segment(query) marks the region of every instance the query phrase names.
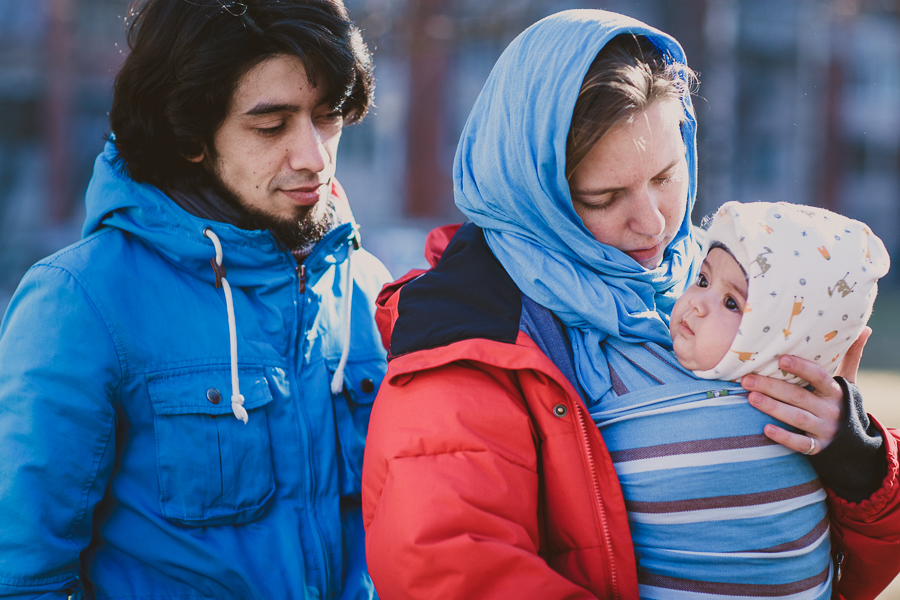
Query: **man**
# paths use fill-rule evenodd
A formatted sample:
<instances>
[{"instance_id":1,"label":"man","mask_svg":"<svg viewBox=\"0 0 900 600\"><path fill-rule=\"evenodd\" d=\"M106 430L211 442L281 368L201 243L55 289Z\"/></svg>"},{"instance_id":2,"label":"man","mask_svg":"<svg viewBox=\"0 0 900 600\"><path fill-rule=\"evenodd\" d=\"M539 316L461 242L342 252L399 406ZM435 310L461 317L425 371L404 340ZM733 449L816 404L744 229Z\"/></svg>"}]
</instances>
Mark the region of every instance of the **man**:
<instances>
[{"instance_id":1,"label":"man","mask_svg":"<svg viewBox=\"0 0 900 600\"><path fill-rule=\"evenodd\" d=\"M372 84L370 56L340 0L148 0L133 16L129 40L132 49L115 83L110 140L97 162L86 200L84 240L36 264L22 280L0 329L0 596L62 598L82 586L86 598L372 598L375 594L366 570L360 509L361 460L370 407L387 366L373 319L374 297L390 275L376 259L361 250L349 205L333 176L342 125L362 119L369 107Z\"/></svg>"}]
</instances>

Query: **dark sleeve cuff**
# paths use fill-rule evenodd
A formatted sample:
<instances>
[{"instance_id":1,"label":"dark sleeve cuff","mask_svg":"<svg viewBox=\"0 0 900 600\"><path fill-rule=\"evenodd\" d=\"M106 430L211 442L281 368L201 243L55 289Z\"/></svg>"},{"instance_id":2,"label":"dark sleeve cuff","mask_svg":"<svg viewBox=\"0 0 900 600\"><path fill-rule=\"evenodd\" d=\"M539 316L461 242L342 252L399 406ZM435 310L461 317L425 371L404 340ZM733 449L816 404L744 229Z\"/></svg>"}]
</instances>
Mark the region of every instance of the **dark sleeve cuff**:
<instances>
[{"instance_id":1,"label":"dark sleeve cuff","mask_svg":"<svg viewBox=\"0 0 900 600\"><path fill-rule=\"evenodd\" d=\"M839 497L850 502L858 503L868 498L880 488L887 473L888 466L884 442L880 431L870 420L864 409L862 396L857 386L837 377L835 379L843 389L846 416L846 420L835 438L824 450L808 458L824 485L829 488Z\"/></svg>"}]
</instances>

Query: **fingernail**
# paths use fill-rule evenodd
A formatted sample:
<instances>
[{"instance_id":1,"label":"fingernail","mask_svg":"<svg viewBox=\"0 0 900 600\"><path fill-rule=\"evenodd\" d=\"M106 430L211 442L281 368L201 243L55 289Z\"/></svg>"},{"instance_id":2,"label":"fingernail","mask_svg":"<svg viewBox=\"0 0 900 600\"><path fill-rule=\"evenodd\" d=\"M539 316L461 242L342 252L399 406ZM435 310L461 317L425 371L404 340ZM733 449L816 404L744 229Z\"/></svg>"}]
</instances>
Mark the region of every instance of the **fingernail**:
<instances>
[{"instance_id":1,"label":"fingernail","mask_svg":"<svg viewBox=\"0 0 900 600\"><path fill-rule=\"evenodd\" d=\"M791 367L793 366L793 362L792 358L786 356L781 358L781 366L786 369Z\"/></svg>"},{"instance_id":2,"label":"fingernail","mask_svg":"<svg viewBox=\"0 0 900 600\"><path fill-rule=\"evenodd\" d=\"M742 382L743 388L748 389L754 387L756 384L756 379L753 375L748 375L743 378Z\"/></svg>"},{"instance_id":3,"label":"fingernail","mask_svg":"<svg viewBox=\"0 0 900 600\"><path fill-rule=\"evenodd\" d=\"M748 401L751 405L755 406L759 406L762 402L761 398L757 395L756 394L752 394L748 396Z\"/></svg>"}]
</instances>

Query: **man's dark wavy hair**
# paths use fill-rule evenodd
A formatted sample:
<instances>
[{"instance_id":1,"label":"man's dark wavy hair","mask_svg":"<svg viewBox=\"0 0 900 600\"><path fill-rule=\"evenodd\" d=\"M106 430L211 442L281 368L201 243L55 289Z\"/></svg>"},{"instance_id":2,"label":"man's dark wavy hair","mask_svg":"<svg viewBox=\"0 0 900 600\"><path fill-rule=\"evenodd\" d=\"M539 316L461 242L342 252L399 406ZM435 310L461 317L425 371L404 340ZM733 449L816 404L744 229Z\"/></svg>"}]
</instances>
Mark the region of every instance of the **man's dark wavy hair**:
<instances>
[{"instance_id":1,"label":"man's dark wavy hair","mask_svg":"<svg viewBox=\"0 0 900 600\"><path fill-rule=\"evenodd\" d=\"M128 42L131 50L115 80L110 123L121 163L134 180L164 187L202 175L203 167L186 159L203 154L215 160L214 135L225 119L241 76L268 58L284 54L299 57L313 86L324 86L330 103L341 110L347 123L361 121L370 107L374 85L371 56L357 28L353 25L341 0L161 0L143 0L132 6Z\"/></svg>"}]
</instances>

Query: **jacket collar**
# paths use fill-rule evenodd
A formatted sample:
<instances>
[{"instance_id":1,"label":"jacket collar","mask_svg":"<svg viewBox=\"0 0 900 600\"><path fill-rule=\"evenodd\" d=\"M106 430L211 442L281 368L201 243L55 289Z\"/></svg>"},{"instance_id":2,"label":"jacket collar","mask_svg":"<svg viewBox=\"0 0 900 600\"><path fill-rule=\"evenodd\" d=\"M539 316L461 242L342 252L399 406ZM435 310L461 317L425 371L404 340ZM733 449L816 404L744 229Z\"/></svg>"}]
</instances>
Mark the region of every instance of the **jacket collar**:
<instances>
[{"instance_id":1,"label":"jacket collar","mask_svg":"<svg viewBox=\"0 0 900 600\"><path fill-rule=\"evenodd\" d=\"M86 192L86 217L82 232L84 238L104 228L116 228L134 236L153 248L175 266L204 281L214 283L216 277L209 261L216 256L214 246L202 231L211 228L221 241L228 280L233 286L242 287L276 284L279 277L272 272L281 273L281 277L290 278L297 265L290 253L281 249L267 230L244 230L230 224L200 218L190 214L155 186L134 182L117 163L117 152L112 142L107 142L103 152L96 158L93 176ZM351 217L350 221L332 230L321 240L305 263L308 275L313 276L330 265L346 258L347 244L356 234L356 226ZM336 185L332 190L346 203L342 190Z\"/></svg>"}]
</instances>

